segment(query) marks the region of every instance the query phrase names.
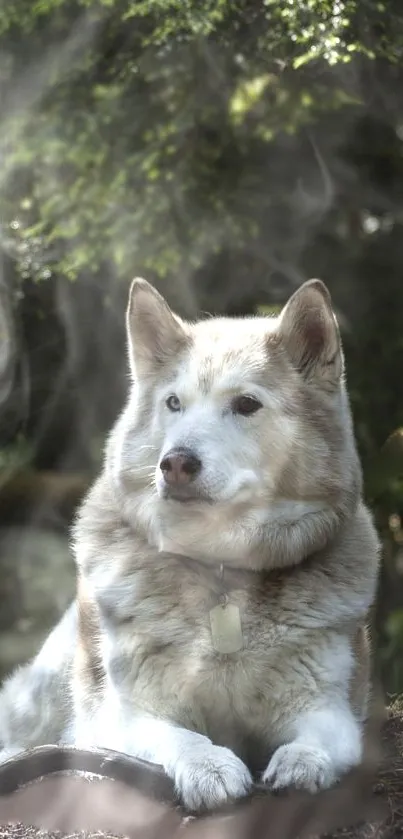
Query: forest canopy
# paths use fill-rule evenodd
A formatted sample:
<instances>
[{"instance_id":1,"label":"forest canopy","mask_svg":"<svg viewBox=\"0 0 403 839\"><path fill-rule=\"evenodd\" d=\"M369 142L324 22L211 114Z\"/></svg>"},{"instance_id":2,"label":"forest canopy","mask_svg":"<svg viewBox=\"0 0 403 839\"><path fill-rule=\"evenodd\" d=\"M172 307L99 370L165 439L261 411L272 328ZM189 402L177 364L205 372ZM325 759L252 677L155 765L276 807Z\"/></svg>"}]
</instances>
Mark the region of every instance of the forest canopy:
<instances>
[{"instance_id":1,"label":"forest canopy","mask_svg":"<svg viewBox=\"0 0 403 839\"><path fill-rule=\"evenodd\" d=\"M96 272L105 262L112 263L118 276L127 278L134 268L164 277L176 271L188 275L228 247L247 245L258 255L273 217L283 240L289 227L293 246L297 224L315 221L330 203L331 164L309 150L315 183L301 181L301 157L295 154L295 134L306 137L325 114L340 139L360 109L385 107L370 83L367 90L362 83L375 59L399 70L403 49L403 18L399 0L384 3L373 0L264 0L258 3L245 0L149 0L143 3L118 0L3 0L0 11L1 153L3 161L0 188L3 220L9 223L9 246L17 252L22 274L47 279L54 269L75 280L83 269ZM278 169L279 151L288 163ZM262 164L271 179L262 178Z\"/></svg>"}]
</instances>

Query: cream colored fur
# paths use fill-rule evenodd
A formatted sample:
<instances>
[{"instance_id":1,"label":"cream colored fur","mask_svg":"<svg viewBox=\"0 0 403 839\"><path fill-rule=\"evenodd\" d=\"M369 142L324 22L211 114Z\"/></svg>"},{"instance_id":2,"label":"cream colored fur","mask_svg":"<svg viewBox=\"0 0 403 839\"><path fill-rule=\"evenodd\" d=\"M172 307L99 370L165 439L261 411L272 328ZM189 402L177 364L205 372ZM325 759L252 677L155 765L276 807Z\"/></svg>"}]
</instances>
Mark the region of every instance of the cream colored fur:
<instances>
[{"instance_id":1,"label":"cream colored fur","mask_svg":"<svg viewBox=\"0 0 403 839\"><path fill-rule=\"evenodd\" d=\"M344 772L360 762L369 688L368 643L364 624L375 595L378 560L378 541L370 515L361 498L361 477L345 384L340 339L328 292L319 280L307 283L292 296L279 318L209 319L192 324L182 322L150 285L139 279L133 283L127 317L132 386L126 406L108 440L103 471L83 503L73 532L79 584L77 601L51 635L35 661L9 679L0 696L0 735L6 756L22 748L54 740L118 749L163 765L188 808L209 807L246 794L256 773L274 790L293 784L313 791L331 785ZM215 602L213 581L221 567L249 571L228 594L241 615L244 649L224 656L213 649L209 613ZM193 451L202 465L191 487L191 500L170 498L160 464L166 453L181 446ZM244 395L259 401L260 408L246 417L237 412L238 397ZM198 574L187 557L202 561L206 573ZM166 400L174 394L176 410L169 410Z\"/></svg>"}]
</instances>

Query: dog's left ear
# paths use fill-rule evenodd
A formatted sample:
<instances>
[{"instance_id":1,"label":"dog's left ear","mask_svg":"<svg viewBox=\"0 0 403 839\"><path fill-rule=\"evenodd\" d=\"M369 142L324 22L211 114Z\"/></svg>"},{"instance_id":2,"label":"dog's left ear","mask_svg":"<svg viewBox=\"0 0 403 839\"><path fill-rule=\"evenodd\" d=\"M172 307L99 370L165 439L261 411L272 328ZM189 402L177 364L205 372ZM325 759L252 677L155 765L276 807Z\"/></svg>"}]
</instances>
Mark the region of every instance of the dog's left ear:
<instances>
[{"instance_id":1,"label":"dog's left ear","mask_svg":"<svg viewBox=\"0 0 403 839\"><path fill-rule=\"evenodd\" d=\"M322 281L315 279L306 282L293 294L281 313L278 334L293 364L302 376L308 380L316 380L318 384L332 389L338 385L343 369L343 360L340 336L336 319L332 309L330 293Z\"/></svg>"},{"instance_id":2,"label":"dog's left ear","mask_svg":"<svg viewBox=\"0 0 403 839\"><path fill-rule=\"evenodd\" d=\"M149 375L174 358L181 349L186 347L190 340L186 325L177 315L172 312L165 300L151 284L141 278L137 278L132 281L126 315L126 320L130 363L132 371L135 376L146 374Z\"/></svg>"}]
</instances>

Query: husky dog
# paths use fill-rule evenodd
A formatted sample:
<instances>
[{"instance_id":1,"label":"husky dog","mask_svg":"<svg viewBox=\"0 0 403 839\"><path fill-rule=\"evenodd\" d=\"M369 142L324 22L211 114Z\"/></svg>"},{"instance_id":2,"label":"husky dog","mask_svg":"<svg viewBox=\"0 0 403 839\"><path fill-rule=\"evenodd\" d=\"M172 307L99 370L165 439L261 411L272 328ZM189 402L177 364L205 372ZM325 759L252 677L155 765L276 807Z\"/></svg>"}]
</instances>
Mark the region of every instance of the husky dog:
<instances>
[{"instance_id":1,"label":"husky dog","mask_svg":"<svg viewBox=\"0 0 403 839\"><path fill-rule=\"evenodd\" d=\"M36 659L10 678L0 695L0 734L4 758L24 748L52 742L111 748L163 765L188 809L210 808L246 794L257 776L274 790L292 785L312 791L328 787L360 761L370 682L369 645L365 623L376 592L379 545L370 514L363 503L361 476L344 377L344 363L338 328L326 286L314 279L295 292L278 317L210 318L191 324L180 319L152 286L138 278L133 283L126 317L132 385L126 405L109 438L102 472L82 504L74 529L73 544L77 565L77 599L43 645Z\"/></svg>"}]
</instances>

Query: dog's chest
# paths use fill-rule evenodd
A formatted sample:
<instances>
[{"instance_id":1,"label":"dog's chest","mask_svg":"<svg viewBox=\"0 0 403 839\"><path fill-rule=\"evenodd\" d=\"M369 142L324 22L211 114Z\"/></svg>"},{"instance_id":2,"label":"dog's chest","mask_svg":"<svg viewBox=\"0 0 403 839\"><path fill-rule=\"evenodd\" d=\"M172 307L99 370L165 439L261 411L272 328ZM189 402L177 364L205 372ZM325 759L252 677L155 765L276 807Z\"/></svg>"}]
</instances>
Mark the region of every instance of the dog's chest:
<instances>
[{"instance_id":1,"label":"dog's chest","mask_svg":"<svg viewBox=\"0 0 403 839\"><path fill-rule=\"evenodd\" d=\"M235 721L247 721L250 729L261 727L263 716L267 717L270 705L277 706L286 692L292 690L294 659L301 641L301 633L282 622L274 601L269 597L259 602L246 591L229 591L223 607L217 594L208 589L196 590L187 586L178 591L154 590L153 595L138 601L132 621L123 625L115 637L110 665L114 679L125 692L129 691L134 702L151 706L157 711L167 710L185 724L210 731L212 723L222 734L228 724L232 729ZM217 632L221 633L221 640L217 643Z\"/></svg>"}]
</instances>

